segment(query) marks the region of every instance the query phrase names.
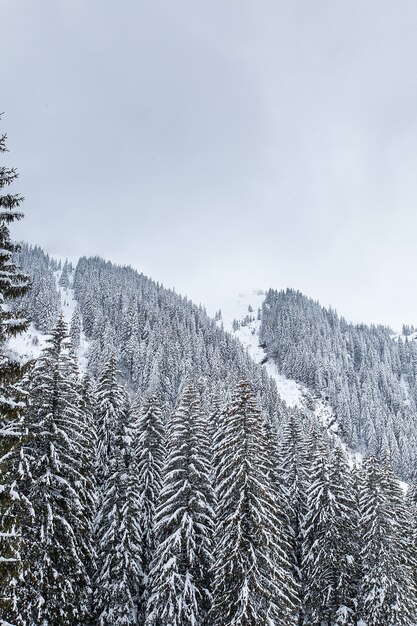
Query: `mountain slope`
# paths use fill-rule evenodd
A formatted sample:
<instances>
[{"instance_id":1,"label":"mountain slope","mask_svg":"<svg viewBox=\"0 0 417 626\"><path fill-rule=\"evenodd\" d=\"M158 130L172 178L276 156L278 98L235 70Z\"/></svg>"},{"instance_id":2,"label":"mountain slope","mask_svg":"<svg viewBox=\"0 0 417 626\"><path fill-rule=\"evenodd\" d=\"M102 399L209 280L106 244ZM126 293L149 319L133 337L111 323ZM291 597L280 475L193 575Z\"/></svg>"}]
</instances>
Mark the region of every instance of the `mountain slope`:
<instances>
[{"instance_id":1,"label":"mountain slope","mask_svg":"<svg viewBox=\"0 0 417 626\"><path fill-rule=\"evenodd\" d=\"M211 412L214 398L227 395L235 382L243 376L249 379L264 410L281 421L292 409L300 414L307 430L319 422L332 440L341 440L353 453L389 454L398 475L408 480L413 473L417 446L417 346L412 332L407 336L396 336L386 327L349 324L335 312L293 290L244 293L225 302L213 321L205 310L129 267L121 267L99 258L81 258L75 268L52 259L39 248L24 246L19 259L25 271L32 274L35 289L24 301L34 321L28 333L10 346L22 356L37 356L45 341L44 331L58 314L58 302L69 325L77 304L81 312L83 329L78 356L81 367L97 375L107 357L116 353L123 380L132 393L143 397L157 388L162 395L165 414L171 410L185 381L192 378L198 386L207 412Z\"/></svg>"},{"instance_id":2,"label":"mountain slope","mask_svg":"<svg viewBox=\"0 0 417 626\"><path fill-rule=\"evenodd\" d=\"M259 342L264 348L268 359L272 359L281 373L303 384L329 402L333 408L339 434L351 448L364 452L380 455L388 453L399 475L408 478L414 473L417 444L417 343L411 338L394 337L392 331L387 327L349 324L332 309L327 309L296 291L288 289L284 291L269 290L263 303L259 333Z\"/></svg>"}]
</instances>

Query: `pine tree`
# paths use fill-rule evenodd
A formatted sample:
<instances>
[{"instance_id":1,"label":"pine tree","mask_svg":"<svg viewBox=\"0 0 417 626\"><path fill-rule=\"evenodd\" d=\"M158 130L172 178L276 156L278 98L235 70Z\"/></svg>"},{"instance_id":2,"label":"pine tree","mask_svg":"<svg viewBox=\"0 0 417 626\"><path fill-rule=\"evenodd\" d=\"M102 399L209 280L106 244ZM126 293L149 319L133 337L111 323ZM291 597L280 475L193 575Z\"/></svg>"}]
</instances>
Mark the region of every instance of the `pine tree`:
<instances>
[{"instance_id":1,"label":"pine tree","mask_svg":"<svg viewBox=\"0 0 417 626\"><path fill-rule=\"evenodd\" d=\"M65 288L63 289L68 289L70 285L69 281L68 270L68 264L67 260L66 260L63 266L61 274L59 281L59 286Z\"/></svg>"},{"instance_id":2,"label":"pine tree","mask_svg":"<svg viewBox=\"0 0 417 626\"><path fill-rule=\"evenodd\" d=\"M369 457L363 461L363 475L361 483L360 505L362 542L362 553L361 557L363 572L360 591L360 606L363 618L368 626L411 626L415 624L416 612L415 590L410 569L407 565L402 544L398 536L397 521L392 514L392 504L384 486L384 476L376 457Z\"/></svg>"},{"instance_id":3,"label":"pine tree","mask_svg":"<svg viewBox=\"0 0 417 626\"><path fill-rule=\"evenodd\" d=\"M357 620L357 599L359 572L359 555L358 551L359 537L359 518L357 502L356 484L351 474L345 454L339 444L331 453L329 468L329 479L334 508L331 538L333 543L331 553L329 557L333 556L332 568L333 566L334 587L332 592L331 617L336 625L356 626Z\"/></svg>"},{"instance_id":4,"label":"pine tree","mask_svg":"<svg viewBox=\"0 0 417 626\"><path fill-rule=\"evenodd\" d=\"M98 444L97 439L97 424L95 420L95 405L96 401L94 381L88 372L83 377L79 388L80 400L80 408L83 416L82 435L85 440L85 451L82 458L82 463L80 469L85 481L86 487L80 494L85 515L88 522L89 534L86 538L85 547L84 561L90 581L93 581L93 577L95 572L96 554L94 527L97 514L97 494L98 490L96 461Z\"/></svg>"},{"instance_id":5,"label":"pine tree","mask_svg":"<svg viewBox=\"0 0 417 626\"><path fill-rule=\"evenodd\" d=\"M156 395L151 395L145 402L142 410L136 409L138 414L135 428L136 434L135 454L137 461L137 476L139 500L138 525L141 533L140 547L141 581L138 602L138 611L143 621L149 594L149 583L150 565L154 557L156 545L154 523L155 525L155 513L162 485L162 474L165 457L165 433L159 401Z\"/></svg>"},{"instance_id":6,"label":"pine tree","mask_svg":"<svg viewBox=\"0 0 417 626\"><path fill-rule=\"evenodd\" d=\"M412 567L414 582L414 587L417 591L417 476L414 475L407 492L406 503L411 522L411 531L408 538L410 542L410 558Z\"/></svg>"},{"instance_id":7,"label":"pine tree","mask_svg":"<svg viewBox=\"0 0 417 626\"><path fill-rule=\"evenodd\" d=\"M310 472L310 483L307 494L306 516L304 520L303 573L304 595L304 624L313 625L322 623L335 624L356 625L356 598L357 568L355 532L358 524L353 486L347 461L341 448L336 446L330 457L322 437L319 433L315 433Z\"/></svg>"},{"instance_id":8,"label":"pine tree","mask_svg":"<svg viewBox=\"0 0 417 626\"><path fill-rule=\"evenodd\" d=\"M25 566L24 577L20 591L20 613L23 624L42 624L79 625L84 624L88 610L90 584L85 561L87 557L91 558L91 520L85 505L89 486L81 470L86 453L87 442L84 431L84 421L80 406L79 386L76 366L72 356L65 322L61 316L29 379L29 405L26 412L26 425L28 433L23 448L29 471L22 481L22 490L31 504L32 513L25 521L22 546L22 555Z\"/></svg>"},{"instance_id":9,"label":"pine tree","mask_svg":"<svg viewBox=\"0 0 417 626\"><path fill-rule=\"evenodd\" d=\"M11 608L13 592L19 571L19 531L17 523L17 512L14 507L19 498L16 482L14 459L18 456L17 448L22 432L21 418L23 405L23 399L18 387L24 374L24 370L17 359L13 358L7 348L8 339L24 331L29 324L22 312L16 311L12 305L15 300L23 296L29 290L29 280L14 262L13 256L20 248L10 240L9 225L21 219L24 215L18 210L23 198L16 194L0 194L0 615L7 617ZM0 192L17 178L17 170L0 165ZM6 135L0 135L0 155L7 151L6 144Z\"/></svg>"},{"instance_id":10,"label":"pine tree","mask_svg":"<svg viewBox=\"0 0 417 626\"><path fill-rule=\"evenodd\" d=\"M332 497L330 493L328 452L322 436L318 431L313 431L310 435L308 441L308 447L310 459L309 476L310 480L307 492L306 512L303 524L303 550L302 575L304 591L303 608L305 625L319 624L323 621L327 622L329 617L331 596L333 591L333 571L327 553L331 540L328 534L332 532Z\"/></svg>"},{"instance_id":11,"label":"pine tree","mask_svg":"<svg viewBox=\"0 0 417 626\"><path fill-rule=\"evenodd\" d=\"M118 374L116 358L113 353L105 364L99 377L96 390L95 417L97 432L97 452L96 469L97 481L99 486L98 493L98 497L100 501L100 489L104 484L110 473L110 462L113 456L114 440L118 425L121 420L121 412L125 402L125 395L123 390L117 380Z\"/></svg>"},{"instance_id":12,"label":"pine tree","mask_svg":"<svg viewBox=\"0 0 417 626\"><path fill-rule=\"evenodd\" d=\"M70 332L71 340L74 351L77 355L80 345L82 326L82 321L80 309L78 304L75 309L71 319Z\"/></svg>"},{"instance_id":13,"label":"pine tree","mask_svg":"<svg viewBox=\"0 0 417 626\"><path fill-rule=\"evenodd\" d=\"M292 556L291 560L294 570L294 576L301 584L302 574L302 528L306 505L307 476L306 457L304 447L304 439L301 428L298 415L295 411L291 411L286 422L284 423L281 442L279 475L288 523L287 531L292 549Z\"/></svg>"},{"instance_id":14,"label":"pine tree","mask_svg":"<svg viewBox=\"0 0 417 626\"><path fill-rule=\"evenodd\" d=\"M188 384L185 388L173 417L170 431L168 459L164 471L163 484L157 509L155 530L157 547L151 570L151 592L148 603L147 626L187 626L191 624L198 626L209 625L208 612L210 607L213 517L211 486L209 482L210 470L208 459L207 423L202 413L198 395L193 385Z\"/></svg>"},{"instance_id":15,"label":"pine tree","mask_svg":"<svg viewBox=\"0 0 417 626\"><path fill-rule=\"evenodd\" d=\"M114 429L109 439L111 443L108 453L108 472L102 491L100 506L97 518L97 572L95 581L94 610L96 622L100 626L132 626L137 624L136 600L139 592L140 576L140 539L137 474L133 451L134 431L129 401L125 393L120 390L114 394L123 397L123 403L117 407L118 414L115 422L107 422L107 427Z\"/></svg>"},{"instance_id":16,"label":"pine tree","mask_svg":"<svg viewBox=\"0 0 417 626\"><path fill-rule=\"evenodd\" d=\"M220 417L215 441L217 518L214 573L215 579L212 618L212 623L218 626L229 623L238 626L254 626L258 624L270 624L276 626L287 626L296 623L298 608L297 587L292 574L289 558L290 550L277 509L278 498L273 481L273 464L268 453L268 443L265 439L262 418L249 385L245 380L236 386L230 406Z\"/></svg>"}]
</instances>

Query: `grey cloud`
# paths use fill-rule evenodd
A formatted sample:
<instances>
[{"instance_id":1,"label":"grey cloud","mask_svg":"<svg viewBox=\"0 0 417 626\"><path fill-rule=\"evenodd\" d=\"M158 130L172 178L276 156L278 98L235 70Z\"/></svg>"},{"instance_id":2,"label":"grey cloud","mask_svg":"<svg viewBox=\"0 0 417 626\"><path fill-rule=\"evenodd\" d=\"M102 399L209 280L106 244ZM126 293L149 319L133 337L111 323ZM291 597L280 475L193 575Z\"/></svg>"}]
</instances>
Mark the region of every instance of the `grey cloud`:
<instances>
[{"instance_id":1,"label":"grey cloud","mask_svg":"<svg viewBox=\"0 0 417 626\"><path fill-rule=\"evenodd\" d=\"M294 287L335 307L349 319L388 323L397 327L401 322L417 323L416 255L417 139L417 7L414 1L291 2L217 1L146 2L11 0L2 4L3 22L0 109L6 112L1 126L9 133L10 158L20 171L19 188L26 197L26 216L16 234L59 255L100 254L115 261L126 262L212 308L224 295L253 287Z\"/></svg>"}]
</instances>

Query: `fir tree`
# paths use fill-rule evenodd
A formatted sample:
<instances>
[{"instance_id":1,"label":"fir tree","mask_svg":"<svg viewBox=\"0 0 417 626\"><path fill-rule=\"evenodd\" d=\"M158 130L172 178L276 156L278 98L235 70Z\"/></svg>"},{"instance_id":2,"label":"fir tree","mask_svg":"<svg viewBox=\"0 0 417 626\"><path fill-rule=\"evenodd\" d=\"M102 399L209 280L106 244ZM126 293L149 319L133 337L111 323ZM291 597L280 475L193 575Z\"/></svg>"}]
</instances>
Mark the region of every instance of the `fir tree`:
<instances>
[{"instance_id":1,"label":"fir tree","mask_svg":"<svg viewBox=\"0 0 417 626\"><path fill-rule=\"evenodd\" d=\"M138 523L141 535L140 548L141 581L138 602L138 610L143 619L149 594L149 583L150 565L154 557L156 545L154 523L155 525L155 513L162 485L162 472L165 459L165 433L159 401L156 395L151 395L145 402L142 410L137 409L138 415L135 428L136 438L135 454L137 461L137 476L139 500Z\"/></svg>"},{"instance_id":2,"label":"fir tree","mask_svg":"<svg viewBox=\"0 0 417 626\"><path fill-rule=\"evenodd\" d=\"M269 624L277 626L288 626L295 623L298 609L297 587L292 574L289 558L290 550L277 509L277 497L272 476L273 465L268 453L268 443L265 439L262 418L249 384L243 380L235 389L231 404L220 417L215 441L217 516L214 574L215 578L212 619L212 623L220 626L226 623L242 626L254 626L258 624Z\"/></svg>"},{"instance_id":3,"label":"fir tree","mask_svg":"<svg viewBox=\"0 0 417 626\"><path fill-rule=\"evenodd\" d=\"M96 467L97 481L99 486L98 493L100 499L100 489L109 475L110 471L110 464L113 454L115 433L121 420L121 412L125 403L125 394L122 388L117 382L118 373L116 359L113 353L105 364L98 381L96 390L95 417L97 432L97 454Z\"/></svg>"},{"instance_id":4,"label":"fir tree","mask_svg":"<svg viewBox=\"0 0 417 626\"><path fill-rule=\"evenodd\" d=\"M202 626L209 623L208 618L211 596L210 574L212 558L212 541L213 523L212 494L209 476L207 425L201 410L199 398L193 385L188 384L181 397L178 407L173 415L169 439L169 455L164 471L163 483L156 515L155 527L157 547L151 570L151 592L148 604L147 626L185 626L191 624Z\"/></svg>"},{"instance_id":5,"label":"fir tree","mask_svg":"<svg viewBox=\"0 0 417 626\"><path fill-rule=\"evenodd\" d=\"M29 280L14 262L13 257L19 247L10 240L9 225L23 217L19 207L23 199L20 195L10 193L1 195L1 191L17 178L17 170L0 165L0 615L7 617L11 608L13 592L19 570L19 530L17 525L15 505L19 498L16 482L16 467L13 461L18 453L17 448L22 432L21 418L23 405L23 399L18 387L24 373L19 361L11 355L7 347L8 339L24 331L29 326L24 314L14 310L13 302L24 295L29 290ZM7 151L6 144L6 135L0 135L0 155Z\"/></svg>"},{"instance_id":6,"label":"fir tree","mask_svg":"<svg viewBox=\"0 0 417 626\"><path fill-rule=\"evenodd\" d=\"M384 476L378 461L372 456L363 461L363 477L361 483L360 506L361 519L362 551L361 557L363 572L360 591L360 606L363 618L368 626L411 626L415 624L416 612L416 602L414 585L410 568L407 566L402 544L398 536L397 521L392 514L392 504L384 486Z\"/></svg>"},{"instance_id":7,"label":"fir tree","mask_svg":"<svg viewBox=\"0 0 417 626\"><path fill-rule=\"evenodd\" d=\"M288 522L288 527L287 531L292 549L292 556L291 560L294 570L295 577L301 584L302 572L302 528L306 505L307 474L306 457L304 447L304 439L301 428L298 415L295 411L291 411L286 422L284 423L281 442L279 475Z\"/></svg>"},{"instance_id":8,"label":"fir tree","mask_svg":"<svg viewBox=\"0 0 417 626\"><path fill-rule=\"evenodd\" d=\"M75 309L71 319L70 332L71 340L74 351L77 354L80 344L82 328L82 321L80 309L78 304Z\"/></svg>"},{"instance_id":9,"label":"fir tree","mask_svg":"<svg viewBox=\"0 0 417 626\"><path fill-rule=\"evenodd\" d=\"M137 624L136 600L139 592L140 576L140 540L137 474L133 453L134 428L127 395L120 390L116 395L123 396L123 402L118 408L117 421L107 422L107 426L115 429L110 439L111 443L108 453L108 472L102 491L100 507L97 518L97 570L94 596L95 616L98 626L132 626Z\"/></svg>"},{"instance_id":10,"label":"fir tree","mask_svg":"<svg viewBox=\"0 0 417 626\"><path fill-rule=\"evenodd\" d=\"M85 505L88 499L86 491L90 487L81 470L86 453L87 441L85 437L83 416L81 412L77 372L70 349L65 322L61 316L29 379L29 392L30 402L26 412L26 425L28 433L22 450L30 470L22 481L22 489L32 508L32 515L25 520L22 549L25 566L24 578L20 591L20 612L23 624L42 624L79 625L84 624L87 616L90 585L85 562L87 555L91 558L91 520Z\"/></svg>"},{"instance_id":11,"label":"fir tree","mask_svg":"<svg viewBox=\"0 0 417 626\"><path fill-rule=\"evenodd\" d=\"M70 285L69 281L68 270L68 264L67 260L66 260L63 266L61 274L59 281L59 286L65 288L63 289L68 289Z\"/></svg>"},{"instance_id":12,"label":"fir tree","mask_svg":"<svg viewBox=\"0 0 417 626\"><path fill-rule=\"evenodd\" d=\"M351 626L356 625L356 577L357 567L355 533L358 521L356 516L355 501L350 473L344 454L340 447L336 447L330 458L321 434L315 433L310 472L310 483L307 494L307 504L304 522L303 563L304 609L304 624L313 625L321 623L332 624L347 624Z\"/></svg>"}]
</instances>

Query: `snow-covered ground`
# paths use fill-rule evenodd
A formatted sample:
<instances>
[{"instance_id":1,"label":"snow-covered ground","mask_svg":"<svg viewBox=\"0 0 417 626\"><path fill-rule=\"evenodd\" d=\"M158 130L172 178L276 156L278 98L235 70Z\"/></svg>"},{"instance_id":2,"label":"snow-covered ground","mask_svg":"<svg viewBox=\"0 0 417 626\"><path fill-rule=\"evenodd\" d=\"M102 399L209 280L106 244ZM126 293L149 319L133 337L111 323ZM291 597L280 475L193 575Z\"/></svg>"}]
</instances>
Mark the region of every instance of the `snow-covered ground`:
<instances>
[{"instance_id":1,"label":"snow-covered ground","mask_svg":"<svg viewBox=\"0 0 417 626\"><path fill-rule=\"evenodd\" d=\"M50 335L37 331L32 323L28 330L17 337L11 338L8 343L9 350L23 362L38 358ZM72 288L65 289L59 285L59 280L61 276L61 270L57 270L54 274L61 301L61 309L69 329L71 319L77 304L74 296L74 292ZM80 345L77 353L78 361L81 372L86 371L89 343L81 332ZM72 283L73 274L69 272L70 285ZM63 265L63 260L60 264Z\"/></svg>"},{"instance_id":2,"label":"snow-covered ground","mask_svg":"<svg viewBox=\"0 0 417 626\"><path fill-rule=\"evenodd\" d=\"M19 358L24 363L29 360L38 358L48 339L48 335L42 333L36 330L32 323L26 332L20 334L16 337L11 338L8 342L8 347L11 353Z\"/></svg>"}]
</instances>

